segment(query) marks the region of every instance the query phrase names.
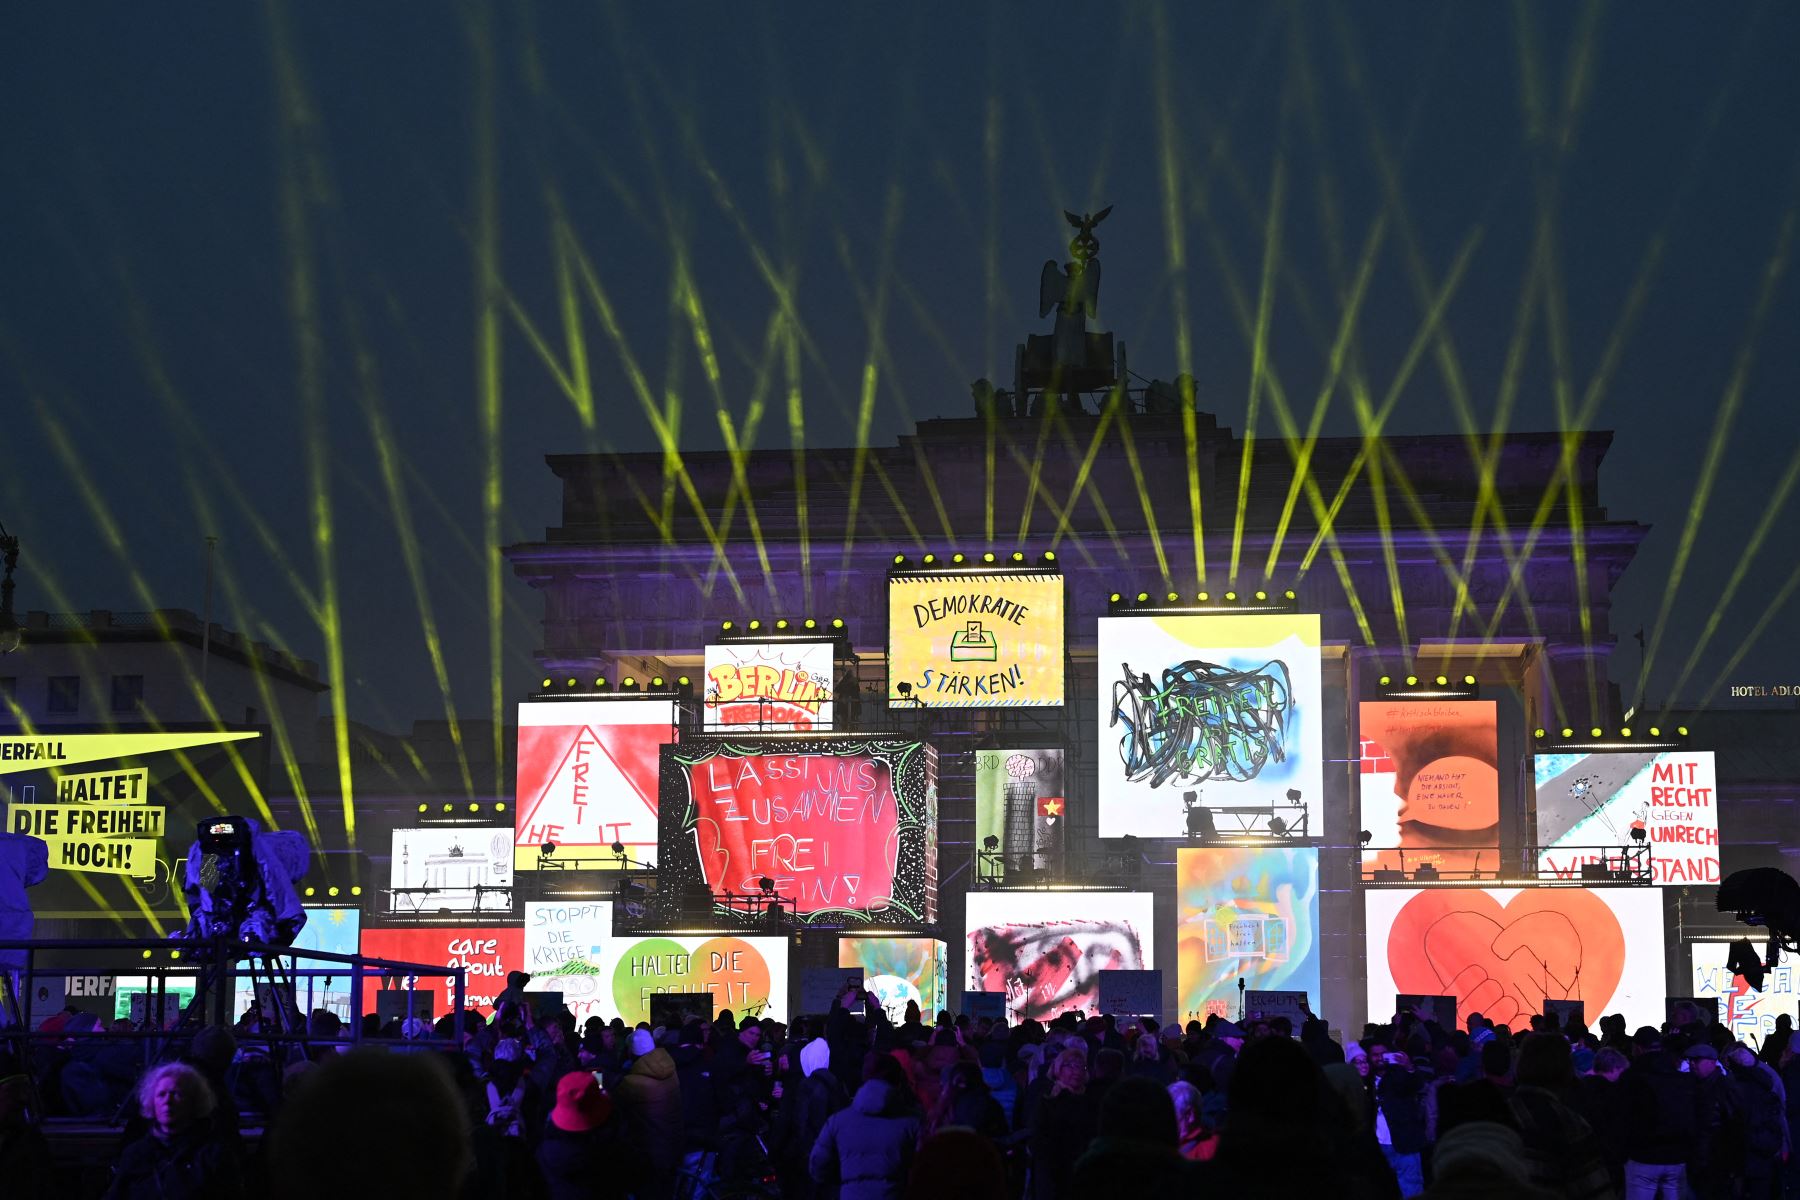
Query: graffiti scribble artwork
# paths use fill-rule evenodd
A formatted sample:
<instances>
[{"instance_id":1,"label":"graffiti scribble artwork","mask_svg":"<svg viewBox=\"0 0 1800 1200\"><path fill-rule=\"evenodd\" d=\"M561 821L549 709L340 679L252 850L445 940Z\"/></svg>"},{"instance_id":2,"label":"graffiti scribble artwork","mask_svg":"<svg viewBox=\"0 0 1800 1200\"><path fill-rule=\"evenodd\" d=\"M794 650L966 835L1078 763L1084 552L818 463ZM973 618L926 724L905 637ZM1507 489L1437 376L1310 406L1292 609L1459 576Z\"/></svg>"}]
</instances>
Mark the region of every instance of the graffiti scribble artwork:
<instances>
[{"instance_id":1,"label":"graffiti scribble artwork","mask_svg":"<svg viewBox=\"0 0 1800 1200\"><path fill-rule=\"evenodd\" d=\"M1119 749L1126 779L1158 787L1172 779L1185 783L1201 783L1214 779L1253 780L1268 762L1285 759L1284 731L1293 702L1289 671L1284 663L1272 660L1253 670L1236 670L1197 659L1164 669L1160 684L1123 664L1124 678L1114 684L1112 724L1122 726Z\"/></svg>"},{"instance_id":2,"label":"graffiti scribble artwork","mask_svg":"<svg viewBox=\"0 0 1800 1200\"><path fill-rule=\"evenodd\" d=\"M1130 921L1100 920L1073 920L987 927L970 933L970 967L985 983L999 982L1008 996L1009 1020L1049 1019L1071 1008L1096 1012L1099 972L1108 969L1141 970L1143 966L1138 933ZM1001 990L985 985L983 990Z\"/></svg>"},{"instance_id":3,"label":"graffiti scribble artwork","mask_svg":"<svg viewBox=\"0 0 1800 1200\"><path fill-rule=\"evenodd\" d=\"M1191 809L1213 809L1218 831L1263 832L1279 817L1285 830L1317 830L1324 788L1322 733L1330 723L1324 705L1319 617L1300 613L1170 613L1104 617L1100 620L1096 652L1103 675L1097 694L1098 830L1101 837L1181 838L1190 834Z\"/></svg>"},{"instance_id":4,"label":"graffiti scribble artwork","mask_svg":"<svg viewBox=\"0 0 1800 1200\"><path fill-rule=\"evenodd\" d=\"M1005 994L1009 1022L1033 1018L1048 1020L1072 1008L1091 1015L1099 1010L1099 976L1106 970L1153 970L1153 897L1144 892L992 892L969 892L966 913L966 990Z\"/></svg>"}]
</instances>

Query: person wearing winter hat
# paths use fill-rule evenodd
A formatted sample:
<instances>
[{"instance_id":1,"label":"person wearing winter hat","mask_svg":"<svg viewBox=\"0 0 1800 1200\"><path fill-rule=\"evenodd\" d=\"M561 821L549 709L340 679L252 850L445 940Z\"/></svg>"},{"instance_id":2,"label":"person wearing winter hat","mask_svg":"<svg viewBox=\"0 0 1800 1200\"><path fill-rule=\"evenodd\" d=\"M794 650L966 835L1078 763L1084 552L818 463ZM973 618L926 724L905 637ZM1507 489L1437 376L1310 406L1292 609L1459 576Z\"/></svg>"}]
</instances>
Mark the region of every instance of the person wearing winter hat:
<instances>
[{"instance_id":1,"label":"person wearing winter hat","mask_svg":"<svg viewBox=\"0 0 1800 1200\"><path fill-rule=\"evenodd\" d=\"M615 1098L624 1120L624 1134L641 1155L639 1177L626 1181L638 1194L651 1197L668 1196L681 1157L684 1119L679 1073L674 1059L666 1048L656 1046L649 1028L638 1028L631 1035L628 1046L635 1060L615 1090Z\"/></svg>"},{"instance_id":2,"label":"person wearing winter hat","mask_svg":"<svg viewBox=\"0 0 1800 1200\"><path fill-rule=\"evenodd\" d=\"M591 1200L596 1196L623 1197L626 1183L612 1158L617 1141L617 1126L612 1120L613 1104L590 1071L572 1071L559 1078L555 1090L555 1101L536 1154L550 1200Z\"/></svg>"}]
</instances>

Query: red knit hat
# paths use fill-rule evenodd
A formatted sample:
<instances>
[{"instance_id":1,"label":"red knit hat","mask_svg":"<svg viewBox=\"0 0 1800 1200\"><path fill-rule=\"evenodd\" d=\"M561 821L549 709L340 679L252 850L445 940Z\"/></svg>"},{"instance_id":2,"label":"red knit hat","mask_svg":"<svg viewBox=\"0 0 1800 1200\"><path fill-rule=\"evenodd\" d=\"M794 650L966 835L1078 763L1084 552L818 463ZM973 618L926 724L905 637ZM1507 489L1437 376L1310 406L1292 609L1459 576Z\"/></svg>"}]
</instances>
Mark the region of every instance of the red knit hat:
<instances>
[{"instance_id":1,"label":"red knit hat","mask_svg":"<svg viewBox=\"0 0 1800 1200\"><path fill-rule=\"evenodd\" d=\"M612 1102L601 1089L599 1082L591 1072L575 1071L564 1075L557 1083L555 1103L550 1115L551 1124L567 1132L584 1132L605 1124L612 1112Z\"/></svg>"}]
</instances>

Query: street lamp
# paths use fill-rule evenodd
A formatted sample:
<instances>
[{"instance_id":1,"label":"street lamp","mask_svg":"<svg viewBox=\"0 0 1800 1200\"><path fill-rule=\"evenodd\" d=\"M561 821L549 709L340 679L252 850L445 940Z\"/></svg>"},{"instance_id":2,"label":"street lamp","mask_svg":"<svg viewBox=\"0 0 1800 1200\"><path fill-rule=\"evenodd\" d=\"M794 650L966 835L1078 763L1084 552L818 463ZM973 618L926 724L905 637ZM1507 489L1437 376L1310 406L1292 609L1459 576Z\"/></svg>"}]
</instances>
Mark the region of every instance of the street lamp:
<instances>
[{"instance_id":1,"label":"street lamp","mask_svg":"<svg viewBox=\"0 0 1800 1200\"><path fill-rule=\"evenodd\" d=\"M7 532L4 526L0 524L0 563L3 567L3 573L0 577L0 654L9 653L17 649L21 643L22 632L14 614L13 605L14 582L13 575L19 556L19 539Z\"/></svg>"}]
</instances>

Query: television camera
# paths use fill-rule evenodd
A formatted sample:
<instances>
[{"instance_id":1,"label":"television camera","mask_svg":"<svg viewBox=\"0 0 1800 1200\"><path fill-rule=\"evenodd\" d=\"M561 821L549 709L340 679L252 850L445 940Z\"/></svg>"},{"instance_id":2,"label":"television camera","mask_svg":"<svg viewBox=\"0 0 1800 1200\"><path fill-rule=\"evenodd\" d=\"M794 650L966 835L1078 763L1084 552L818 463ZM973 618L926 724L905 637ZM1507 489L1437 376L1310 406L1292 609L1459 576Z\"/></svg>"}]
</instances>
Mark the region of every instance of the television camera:
<instances>
[{"instance_id":1,"label":"television camera","mask_svg":"<svg viewBox=\"0 0 1800 1200\"><path fill-rule=\"evenodd\" d=\"M186 940L224 939L288 947L307 921L295 885L308 871L309 848L303 835L292 832L265 832L250 818L226 816L199 821L196 839L187 857L184 886L191 914L189 925L176 936Z\"/></svg>"}]
</instances>

